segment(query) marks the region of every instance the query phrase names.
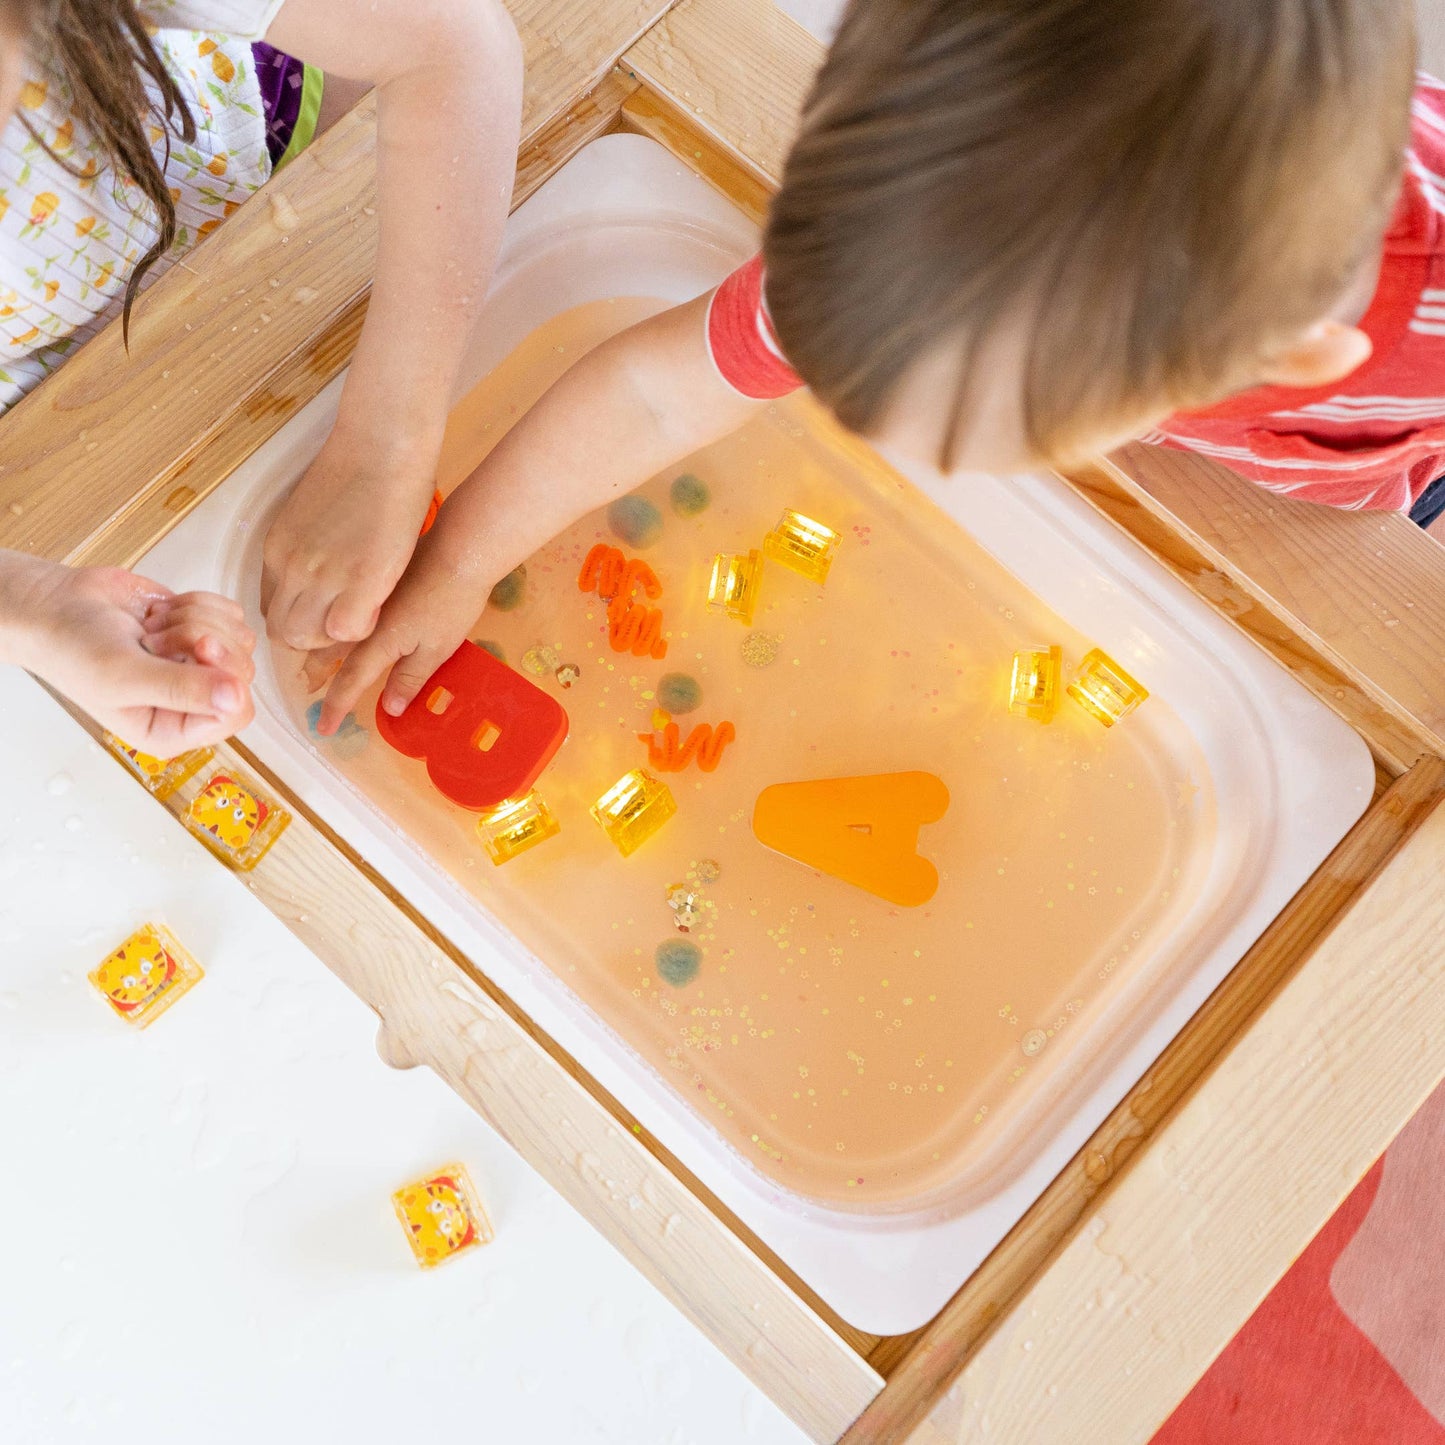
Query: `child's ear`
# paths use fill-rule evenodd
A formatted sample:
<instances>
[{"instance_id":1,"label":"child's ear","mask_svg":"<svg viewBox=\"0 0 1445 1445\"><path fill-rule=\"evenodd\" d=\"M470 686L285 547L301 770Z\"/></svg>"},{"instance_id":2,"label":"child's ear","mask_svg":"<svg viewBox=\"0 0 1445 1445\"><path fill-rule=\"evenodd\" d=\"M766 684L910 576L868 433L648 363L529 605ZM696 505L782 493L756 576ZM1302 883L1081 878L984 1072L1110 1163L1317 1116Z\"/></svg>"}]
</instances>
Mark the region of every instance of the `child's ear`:
<instances>
[{"instance_id":1,"label":"child's ear","mask_svg":"<svg viewBox=\"0 0 1445 1445\"><path fill-rule=\"evenodd\" d=\"M1312 325L1292 344L1270 358L1262 368L1259 380L1266 384L1307 389L1322 387L1343 379L1368 360L1372 352L1372 340L1362 329L1326 318Z\"/></svg>"}]
</instances>

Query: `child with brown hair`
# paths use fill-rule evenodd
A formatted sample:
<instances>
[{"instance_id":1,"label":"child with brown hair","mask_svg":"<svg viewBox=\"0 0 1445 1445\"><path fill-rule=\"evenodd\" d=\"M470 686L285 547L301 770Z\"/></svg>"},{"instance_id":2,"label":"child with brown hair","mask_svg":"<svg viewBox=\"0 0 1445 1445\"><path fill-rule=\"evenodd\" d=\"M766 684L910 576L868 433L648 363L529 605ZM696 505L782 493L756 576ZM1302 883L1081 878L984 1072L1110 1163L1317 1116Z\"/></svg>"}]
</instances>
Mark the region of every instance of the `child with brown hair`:
<instances>
[{"instance_id":1,"label":"child with brown hair","mask_svg":"<svg viewBox=\"0 0 1445 1445\"><path fill-rule=\"evenodd\" d=\"M1445 90L1415 76L1411 0L854 0L818 78L767 222L763 251L710 294L648 320L595 349L565 374L448 500L369 639L351 651L327 696L321 729L332 729L372 679L389 669L382 705L396 714L466 635L499 577L573 520L746 421L761 404L806 382L844 425L893 451L956 471L1070 461L1144 434L1221 457L1265 486L1338 506L1410 508L1445 467Z\"/></svg>"},{"instance_id":2,"label":"child with brown hair","mask_svg":"<svg viewBox=\"0 0 1445 1445\"><path fill-rule=\"evenodd\" d=\"M372 85L378 92L378 202L380 241L370 307L331 435L265 542L267 604L272 625L296 646L363 637L407 561L428 505L456 370L487 284L508 207L520 121L521 47L501 0L0 0L0 253L0 410L19 399L114 315L128 315L143 278L158 275L241 204L325 122ZM228 736L249 721L252 637L237 603L206 593L175 597L158 585L113 569L69 569L18 553L0 551L0 662L20 663L59 687L134 746L164 756Z\"/></svg>"}]
</instances>

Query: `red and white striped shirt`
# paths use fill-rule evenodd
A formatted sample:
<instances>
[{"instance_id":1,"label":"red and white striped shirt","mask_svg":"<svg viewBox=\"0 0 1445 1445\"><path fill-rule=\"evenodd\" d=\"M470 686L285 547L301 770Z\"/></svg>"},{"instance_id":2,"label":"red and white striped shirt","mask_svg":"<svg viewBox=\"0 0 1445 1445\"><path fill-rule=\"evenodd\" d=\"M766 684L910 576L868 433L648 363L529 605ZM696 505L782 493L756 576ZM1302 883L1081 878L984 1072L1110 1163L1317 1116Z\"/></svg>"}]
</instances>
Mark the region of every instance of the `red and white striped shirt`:
<instances>
[{"instance_id":1,"label":"red and white striped shirt","mask_svg":"<svg viewBox=\"0 0 1445 1445\"><path fill-rule=\"evenodd\" d=\"M1421 75L1412 104L1412 127L1401 193L1385 240L1377 291L1360 326L1373 342L1372 356L1345 380L1316 390L1270 386L1247 390L1205 410L1174 415L1144 439L1210 456L1270 490L1340 508L1408 510L1433 479L1445 474L1445 171L1445 84ZM725 280L709 305L707 344L721 376L740 393L755 398L779 397L804 384L784 358L764 305L762 259L756 256Z\"/></svg>"}]
</instances>

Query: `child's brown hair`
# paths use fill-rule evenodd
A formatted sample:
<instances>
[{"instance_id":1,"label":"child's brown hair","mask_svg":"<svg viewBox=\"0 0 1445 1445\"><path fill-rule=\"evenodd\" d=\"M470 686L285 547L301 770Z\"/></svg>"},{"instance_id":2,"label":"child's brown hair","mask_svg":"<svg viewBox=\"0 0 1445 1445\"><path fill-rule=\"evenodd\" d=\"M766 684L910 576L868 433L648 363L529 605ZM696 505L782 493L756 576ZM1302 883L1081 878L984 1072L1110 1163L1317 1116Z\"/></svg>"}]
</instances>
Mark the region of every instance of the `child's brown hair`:
<instances>
[{"instance_id":1,"label":"child's brown hair","mask_svg":"<svg viewBox=\"0 0 1445 1445\"><path fill-rule=\"evenodd\" d=\"M64 82L78 127L92 137L116 171L133 181L154 210L158 232L156 242L134 267L126 287L123 325L128 332L130 312L142 278L174 241L177 226L174 200L151 147L147 125L153 122L165 132L168 153L172 131L188 143L196 139L195 121L177 85L157 51L132 0L6 0L11 9L23 17L29 28L32 63L41 61ZM151 103L144 86L144 77L152 81L159 103ZM50 147L20 112L36 141ZM59 163L73 169L62 157Z\"/></svg>"},{"instance_id":2,"label":"child's brown hair","mask_svg":"<svg viewBox=\"0 0 1445 1445\"><path fill-rule=\"evenodd\" d=\"M1028 438L1041 456L1068 457L1088 428L1129 427L1151 412L1204 404L1253 381L1251 368L1335 307L1380 240L1403 166L1415 56L1413 0L853 0L813 92L769 218L764 246L768 307L787 358L846 426L865 432L878 423L910 363L950 342L959 345L957 404L942 449L947 467L964 419L972 358L1001 322L1022 324L1029 339L1022 404Z\"/></svg>"}]
</instances>

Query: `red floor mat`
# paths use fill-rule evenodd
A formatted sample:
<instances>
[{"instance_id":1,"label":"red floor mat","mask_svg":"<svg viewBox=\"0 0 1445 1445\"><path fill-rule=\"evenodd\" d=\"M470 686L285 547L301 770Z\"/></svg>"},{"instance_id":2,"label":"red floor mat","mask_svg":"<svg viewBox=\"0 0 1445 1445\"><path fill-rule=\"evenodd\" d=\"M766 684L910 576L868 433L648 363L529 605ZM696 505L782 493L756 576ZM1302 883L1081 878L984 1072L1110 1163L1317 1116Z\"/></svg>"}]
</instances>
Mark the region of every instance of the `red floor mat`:
<instances>
[{"instance_id":1,"label":"red floor mat","mask_svg":"<svg viewBox=\"0 0 1445 1445\"><path fill-rule=\"evenodd\" d=\"M1295 1264L1156 1436L1157 1445L1445 1445L1445 1114L1444 1087L1431 1098Z\"/></svg>"}]
</instances>

